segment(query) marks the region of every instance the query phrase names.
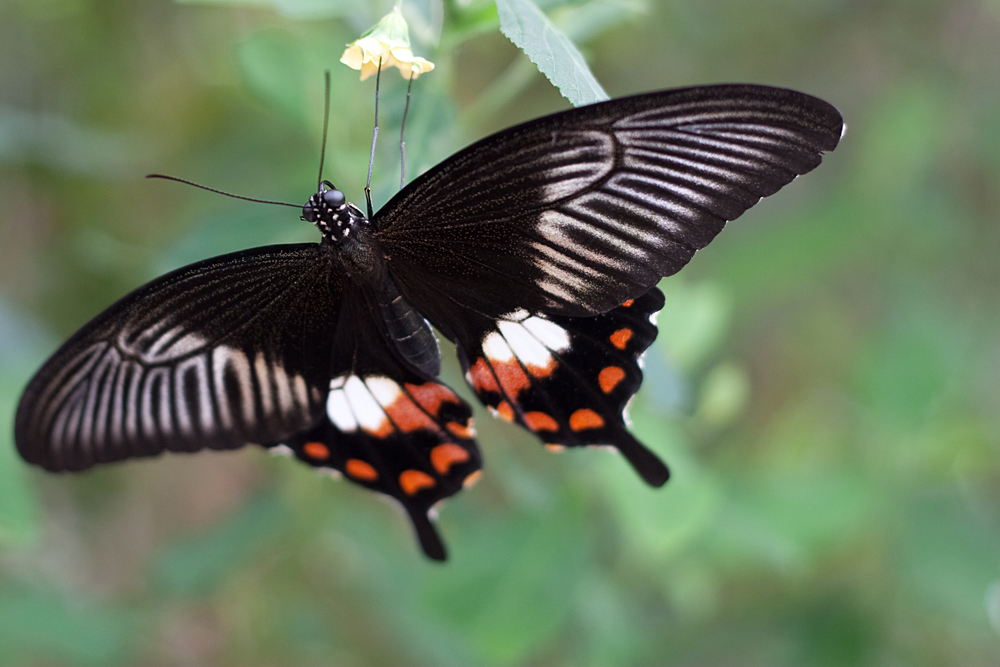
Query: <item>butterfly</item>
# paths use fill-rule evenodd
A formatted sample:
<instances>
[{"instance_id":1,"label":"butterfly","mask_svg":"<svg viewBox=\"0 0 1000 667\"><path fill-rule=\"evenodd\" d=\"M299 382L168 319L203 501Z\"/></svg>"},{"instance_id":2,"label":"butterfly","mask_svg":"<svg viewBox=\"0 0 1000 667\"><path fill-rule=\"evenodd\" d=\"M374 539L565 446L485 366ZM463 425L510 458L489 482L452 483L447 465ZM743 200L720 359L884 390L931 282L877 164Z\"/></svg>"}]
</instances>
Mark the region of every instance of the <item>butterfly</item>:
<instances>
[{"instance_id":1,"label":"butterfly","mask_svg":"<svg viewBox=\"0 0 1000 667\"><path fill-rule=\"evenodd\" d=\"M164 453L235 449L250 443L297 456L303 462L395 499L405 509L424 553L432 559L445 560L446 549L432 522L435 506L478 478L482 461L468 404L438 378L442 356L432 326L455 344L465 379L493 414L527 429L553 448L611 445L654 487L666 483L669 469L627 430L623 411L641 384L640 357L658 334L652 319L665 301L656 283L679 270L744 210L820 164L822 153L836 148L844 127L840 112L824 101L795 91L755 85L715 85L641 94L563 111L494 134L453 155L406 186L369 219L327 180L302 208L302 217L320 230L321 242L260 247L205 260L160 277L126 296L90 321L58 349L31 380L16 411L15 438L22 458L49 471L82 471L95 465Z\"/></svg>"}]
</instances>

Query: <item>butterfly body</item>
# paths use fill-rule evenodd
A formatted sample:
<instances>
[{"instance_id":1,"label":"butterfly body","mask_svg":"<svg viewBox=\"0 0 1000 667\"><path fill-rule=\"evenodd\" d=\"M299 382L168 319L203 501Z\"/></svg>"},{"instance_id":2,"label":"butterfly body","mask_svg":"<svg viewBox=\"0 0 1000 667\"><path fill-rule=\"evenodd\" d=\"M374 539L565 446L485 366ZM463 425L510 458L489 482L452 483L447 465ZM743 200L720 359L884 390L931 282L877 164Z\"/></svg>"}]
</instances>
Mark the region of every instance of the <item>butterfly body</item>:
<instances>
[{"instance_id":1,"label":"butterfly body","mask_svg":"<svg viewBox=\"0 0 1000 667\"><path fill-rule=\"evenodd\" d=\"M746 208L819 164L822 152L836 147L844 125L836 108L805 94L763 86L729 85L649 93L565 111L506 130L470 146L413 181L370 219L326 181L302 208L302 217L320 229L320 243L270 246L205 260L156 279L99 314L66 342L31 380L19 404L14 431L23 458L50 471L78 471L102 463L175 451L236 448L251 443L292 453L308 465L336 473L398 501L406 509L425 553L442 560L446 551L430 520L433 507L477 478L481 463L470 406L439 380L440 353L431 325L455 344L466 382L494 415L523 426L552 448L606 445L616 448L648 483L659 487L669 476L666 466L627 431L624 412L643 379L639 359L657 335L652 319L664 303L656 282L675 272Z\"/></svg>"},{"instance_id":2,"label":"butterfly body","mask_svg":"<svg viewBox=\"0 0 1000 667\"><path fill-rule=\"evenodd\" d=\"M322 181L318 192L311 196L303 208L302 219L313 223L322 234L323 244L330 247L347 275L367 291L369 300L376 304L390 341L405 362L434 377L440 373L440 353L437 341L426 320L404 298L387 270L385 254L371 230L371 224L358 207L346 201L344 194L327 181Z\"/></svg>"}]
</instances>

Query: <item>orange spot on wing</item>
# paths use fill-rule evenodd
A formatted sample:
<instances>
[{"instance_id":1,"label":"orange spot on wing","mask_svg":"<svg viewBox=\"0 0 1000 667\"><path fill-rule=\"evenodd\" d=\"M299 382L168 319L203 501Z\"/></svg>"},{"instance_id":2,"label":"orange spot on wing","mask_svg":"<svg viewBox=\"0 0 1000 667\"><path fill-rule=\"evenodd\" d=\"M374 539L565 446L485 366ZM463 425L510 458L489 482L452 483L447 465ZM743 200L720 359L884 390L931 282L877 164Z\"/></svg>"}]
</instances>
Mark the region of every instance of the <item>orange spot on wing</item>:
<instances>
[{"instance_id":1,"label":"orange spot on wing","mask_svg":"<svg viewBox=\"0 0 1000 667\"><path fill-rule=\"evenodd\" d=\"M442 475L446 475L452 466L457 463L463 463L469 460L469 453L461 447L452 443L446 443L436 446L431 452L430 457L433 467Z\"/></svg>"},{"instance_id":2,"label":"orange spot on wing","mask_svg":"<svg viewBox=\"0 0 1000 667\"><path fill-rule=\"evenodd\" d=\"M384 408L386 413L392 421L404 433L410 432L424 428L434 428L435 422L415 403L404 395L400 395L389 405Z\"/></svg>"},{"instance_id":3,"label":"orange spot on wing","mask_svg":"<svg viewBox=\"0 0 1000 667\"><path fill-rule=\"evenodd\" d=\"M311 458L315 459L324 460L328 458L330 454L329 449L323 443L317 442L308 442L303 447L304 453Z\"/></svg>"},{"instance_id":4,"label":"orange spot on wing","mask_svg":"<svg viewBox=\"0 0 1000 667\"><path fill-rule=\"evenodd\" d=\"M626 375L622 368L614 366L608 366L601 370L598 376L599 385L604 393L610 393Z\"/></svg>"},{"instance_id":5,"label":"orange spot on wing","mask_svg":"<svg viewBox=\"0 0 1000 667\"><path fill-rule=\"evenodd\" d=\"M513 421L514 417L514 413L513 409L510 404L506 401L501 401L496 408L496 410L500 417L507 421Z\"/></svg>"},{"instance_id":6,"label":"orange spot on wing","mask_svg":"<svg viewBox=\"0 0 1000 667\"><path fill-rule=\"evenodd\" d=\"M565 446L559 444L549 443L545 443L545 448L551 452L556 453L562 452L565 450Z\"/></svg>"},{"instance_id":7,"label":"orange spot on wing","mask_svg":"<svg viewBox=\"0 0 1000 667\"><path fill-rule=\"evenodd\" d=\"M616 331L610 336L610 340L613 345L620 350L624 350L633 335L633 331L627 328L623 328Z\"/></svg>"},{"instance_id":8,"label":"orange spot on wing","mask_svg":"<svg viewBox=\"0 0 1000 667\"><path fill-rule=\"evenodd\" d=\"M530 381L520 364L515 358L507 361L491 361L497 378L504 392L511 398L516 398L521 391L530 387Z\"/></svg>"},{"instance_id":9,"label":"orange spot on wing","mask_svg":"<svg viewBox=\"0 0 1000 667\"><path fill-rule=\"evenodd\" d=\"M628 308L632 306L634 302L634 300L632 299L628 299L630 300L627 300L621 304L623 307Z\"/></svg>"},{"instance_id":10,"label":"orange spot on wing","mask_svg":"<svg viewBox=\"0 0 1000 667\"><path fill-rule=\"evenodd\" d=\"M440 410L441 403L453 403L457 404L461 402L452 391L443 385L433 382L428 382L421 385L404 384L405 389L410 393L415 401L428 413L436 417Z\"/></svg>"},{"instance_id":11,"label":"orange spot on wing","mask_svg":"<svg viewBox=\"0 0 1000 667\"><path fill-rule=\"evenodd\" d=\"M450 422L446 424L446 428L454 435L461 438L475 438L476 432L470 420L468 424L464 425L457 422Z\"/></svg>"},{"instance_id":12,"label":"orange spot on wing","mask_svg":"<svg viewBox=\"0 0 1000 667\"><path fill-rule=\"evenodd\" d=\"M362 426L362 427L365 432L374 437L382 440L392 434L394 430L392 422L390 422L388 418L383 418L376 427ZM389 409L386 409L386 413L389 414Z\"/></svg>"},{"instance_id":13,"label":"orange spot on wing","mask_svg":"<svg viewBox=\"0 0 1000 667\"><path fill-rule=\"evenodd\" d=\"M473 387L478 391L502 391L512 398L516 398L519 393L530 386L530 380L520 362L515 358L503 361L490 360L489 365L485 358L479 358L470 369ZM555 359L550 357L544 366L533 364L526 365L528 373L537 378L545 378L552 374L558 364ZM489 366L492 365L492 373Z\"/></svg>"},{"instance_id":14,"label":"orange spot on wing","mask_svg":"<svg viewBox=\"0 0 1000 667\"><path fill-rule=\"evenodd\" d=\"M481 356L469 369L471 374L473 387L478 391L488 391L499 392L499 386L485 359Z\"/></svg>"},{"instance_id":15,"label":"orange spot on wing","mask_svg":"<svg viewBox=\"0 0 1000 667\"><path fill-rule=\"evenodd\" d=\"M529 429L536 431L558 431L559 426L555 419L543 412L534 411L524 414L524 420Z\"/></svg>"},{"instance_id":16,"label":"orange spot on wing","mask_svg":"<svg viewBox=\"0 0 1000 667\"><path fill-rule=\"evenodd\" d=\"M429 475L421 471L409 469L402 472L399 477L399 483L401 487L406 494L411 496L424 489L433 487L436 483L434 479Z\"/></svg>"},{"instance_id":17,"label":"orange spot on wing","mask_svg":"<svg viewBox=\"0 0 1000 667\"><path fill-rule=\"evenodd\" d=\"M579 409L572 414L569 421L571 430L577 431L601 428L605 423L602 417L592 410L588 409Z\"/></svg>"},{"instance_id":18,"label":"orange spot on wing","mask_svg":"<svg viewBox=\"0 0 1000 667\"><path fill-rule=\"evenodd\" d=\"M541 366L533 364L525 364L528 371L533 377L540 378L544 378L551 375L558 365L558 363L554 358L550 357L549 358L545 365Z\"/></svg>"},{"instance_id":19,"label":"orange spot on wing","mask_svg":"<svg viewBox=\"0 0 1000 667\"><path fill-rule=\"evenodd\" d=\"M470 488L476 484L480 480L482 476L482 470L476 470L467 476L463 481L463 488Z\"/></svg>"},{"instance_id":20,"label":"orange spot on wing","mask_svg":"<svg viewBox=\"0 0 1000 667\"><path fill-rule=\"evenodd\" d=\"M362 481L373 482L378 479L378 474L374 467L368 463L359 459L347 459L345 466L345 470L349 476Z\"/></svg>"}]
</instances>

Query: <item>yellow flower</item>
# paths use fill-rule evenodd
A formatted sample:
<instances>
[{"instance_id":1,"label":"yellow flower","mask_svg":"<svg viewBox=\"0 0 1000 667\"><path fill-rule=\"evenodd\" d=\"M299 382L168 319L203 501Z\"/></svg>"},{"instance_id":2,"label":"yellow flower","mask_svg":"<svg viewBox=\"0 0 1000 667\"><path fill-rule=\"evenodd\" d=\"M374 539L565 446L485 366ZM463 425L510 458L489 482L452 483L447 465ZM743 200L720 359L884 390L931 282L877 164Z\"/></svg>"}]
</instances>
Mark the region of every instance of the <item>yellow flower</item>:
<instances>
[{"instance_id":1,"label":"yellow flower","mask_svg":"<svg viewBox=\"0 0 1000 667\"><path fill-rule=\"evenodd\" d=\"M433 69L434 65L430 61L413 55L410 46L407 25L397 6L360 38L348 46L340 60L348 66L361 71L361 81L378 72L380 60L382 68L397 67L405 78L414 78Z\"/></svg>"}]
</instances>

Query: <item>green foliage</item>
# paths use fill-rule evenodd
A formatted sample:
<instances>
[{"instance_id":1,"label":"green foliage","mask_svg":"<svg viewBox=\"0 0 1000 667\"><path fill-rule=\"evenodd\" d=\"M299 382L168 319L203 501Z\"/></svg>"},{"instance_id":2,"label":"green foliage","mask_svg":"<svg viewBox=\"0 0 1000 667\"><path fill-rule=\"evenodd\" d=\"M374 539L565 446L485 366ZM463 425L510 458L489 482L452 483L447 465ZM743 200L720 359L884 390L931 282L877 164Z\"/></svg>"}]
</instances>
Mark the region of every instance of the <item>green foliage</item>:
<instances>
[{"instance_id":1,"label":"green foliage","mask_svg":"<svg viewBox=\"0 0 1000 667\"><path fill-rule=\"evenodd\" d=\"M314 231L288 210L234 201L141 176L161 171L254 197L303 202L316 186L324 69L332 70L332 108L326 176L360 203L371 143L374 83L337 63L343 48L392 8L392 1L196 0L171 4L18 0L0 7L0 665L264 664L589 665L735 664L790 665L993 664L1000 653L1000 309L1000 74L995 63L1000 24L996 3L906 2L564 1L403 0L416 52L437 65L414 84L406 137L407 180L486 132L565 106L552 82L575 103L610 93L746 79L803 89L841 107L849 126L841 146L817 169L731 225L679 275L665 280L659 338L645 359L645 383L630 408L636 435L669 462L674 477L662 490L647 489L617 454L598 450L550 454L518 429L477 412L486 477L442 507L440 523L452 557L443 567L420 557L404 518L366 492L256 451L169 457L78 476L49 476L23 465L12 447L11 424L18 395L31 373L61 339L123 293L170 268L243 247L314 239ZM373 195L377 208L398 190L404 82L394 70L382 77ZM445 380L469 397L451 353L445 352Z\"/></svg>"},{"instance_id":2,"label":"green foliage","mask_svg":"<svg viewBox=\"0 0 1000 667\"><path fill-rule=\"evenodd\" d=\"M119 665L128 659L140 642L141 621L127 609L118 609L83 599L71 599L47 590L45 586L15 587L8 585L0 589L0 665L21 665L59 662L90 667Z\"/></svg>"},{"instance_id":3,"label":"green foliage","mask_svg":"<svg viewBox=\"0 0 1000 667\"><path fill-rule=\"evenodd\" d=\"M270 496L260 496L248 500L236 515L229 517L219 526L202 535L190 537L172 544L161 553L152 575L152 581L167 593L177 595L209 594L230 573L240 568L242 561L250 558L254 550L271 538L283 519L283 511L278 500Z\"/></svg>"},{"instance_id":4,"label":"green foliage","mask_svg":"<svg viewBox=\"0 0 1000 667\"><path fill-rule=\"evenodd\" d=\"M576 106L608 99L607 95L591 73L582 55L564 33L557 28L532 0L497 0L501 32L524 51L541 72L545 74L567 99Z\"/></svg>"}]
</instances>

